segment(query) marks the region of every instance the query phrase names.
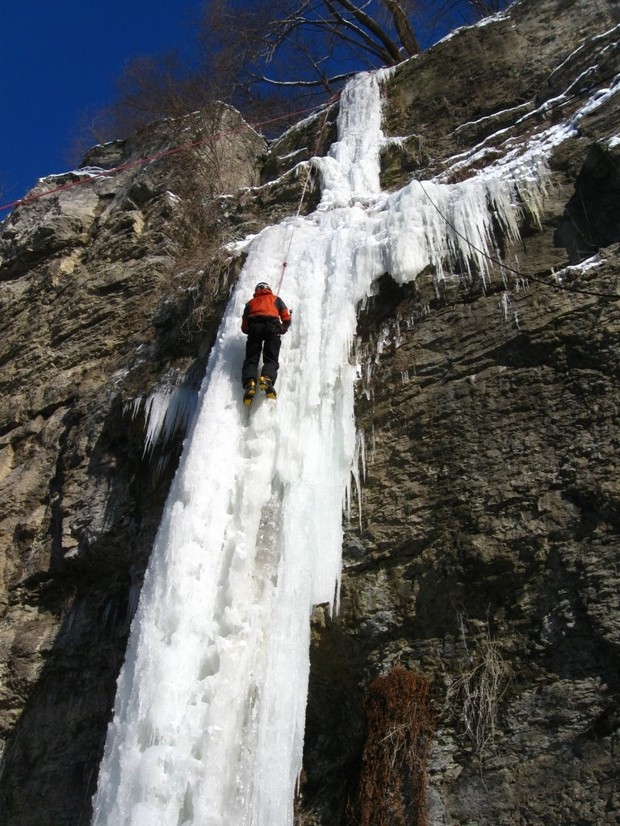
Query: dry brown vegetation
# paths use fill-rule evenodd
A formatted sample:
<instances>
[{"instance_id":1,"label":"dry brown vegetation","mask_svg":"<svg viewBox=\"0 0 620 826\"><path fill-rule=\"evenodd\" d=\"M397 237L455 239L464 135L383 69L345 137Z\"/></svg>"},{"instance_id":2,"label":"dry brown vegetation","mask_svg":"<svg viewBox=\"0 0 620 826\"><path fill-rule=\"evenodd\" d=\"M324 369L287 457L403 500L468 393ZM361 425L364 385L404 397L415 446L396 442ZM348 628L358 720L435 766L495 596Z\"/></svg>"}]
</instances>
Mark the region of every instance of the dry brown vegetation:
<instances>
[{"instance_id":1,"label":"dry brown vegetation","mask_svg":"<svg viewBox=\"0 0 620 826\"><path fill-rule=\"evenodd\" d=\"M365 703L367 718L367 738L363 754L358 803L355 814L355 826L426 826L427 755L434 724L430 700L430 680L397 664L387 675L377 677L369 686Z\"/></svg>"},{"instance_id":2,"label":"dry brown vegetation","mask_svg":"<svg viewBox=\"0 0 620 826\"><path fill-rule=\"evenodd\" d=\"M496 723L500 702L508 687L511 677L510 667L503 659L501 642L493 638L487 625L472 636L467 620L463 614L459 614L458 618L465 658L461 665L460 674L453 680L448 689L447 700L451 715L457 719L462 732L471 743L475 754L482 758L494 743Z\"/></svg>"}]
</instances>

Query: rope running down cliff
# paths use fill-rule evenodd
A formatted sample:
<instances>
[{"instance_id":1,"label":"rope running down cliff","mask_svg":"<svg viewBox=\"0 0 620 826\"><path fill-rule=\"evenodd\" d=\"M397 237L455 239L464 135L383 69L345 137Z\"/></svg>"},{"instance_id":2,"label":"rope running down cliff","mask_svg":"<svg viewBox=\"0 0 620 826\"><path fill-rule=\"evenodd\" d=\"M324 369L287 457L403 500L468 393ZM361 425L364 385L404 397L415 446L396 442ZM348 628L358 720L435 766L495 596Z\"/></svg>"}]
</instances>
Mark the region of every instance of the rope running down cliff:
<instances>
[{"instance_id":1,"label":"rope running down cliff","mask_svg":"<svg viewBox=\"0 0 620 826\"><path fill-rule=\"evenodd\" d=\"M431 205L456 235L467 243L470 248L491 262L498 265L502 269L515 275L525 280L530 280L543 286L566 292L614 301L620 300L620 295L569 287L541 279L531 274L523 273L480 249L461 233L445 215L431 197L418 175L414 172L415 179L420 186L425 196ZM590 95L592 91L592 87L577 93L567 94L565 98L548 107L545 111L547 113L572 101ZM599 83L618 80L618 74L613 74L600 79Z\"/></svg>"},{"instance_id":2,"label":"rope running down cliff","mask_svg":"<svg viewBox=\"0 0 620 826\"><path fill-rule=\"evenodd\" d=\"M613 301L620 300L620 295L616 294L605 293L577 288L572 288L556 283L546 281L531 274L524 273L512 267L495 257L490 255L471 242L465 235L461 233L445 215L433 200L429 194L420 178L414 173L415 178L432 207L436 210L443 220L459 238L466 242L468 246L489 261L498 265L501 269L520 277L526 281L530 280L543 286L561 291L593 297L602 298Z\"/></svg>"},{"instance_id":3,"label":"rope running down cliff","mask_svg":"<svg viewBox=\"0 0 620 826\"><path fill-rule=\"evenodd\" d=\"M38 193L0 206L0 212L40 199L53 194L90 183L97 179L110 176L130 168L148 163L194 148L212 140L213 136L180 145L146 157L127 162L107 170L101 169L85 178L69 182L42 193ZM462 235L444 214L430 196L419 176L414 171L414 176L429 202L455 234L463 240L475 251L504 270L522 278L556 290L616 301L620 300L620 296L577 288L572 288L540 279L533 275L524 273L510 266L480 249L466 237ZM255 128L294 116L313 111L317 107L309 107L249 125ZM341 97L339 92L325 104L325 115L317 139L314 156L317 152L325 129L331 106ZM566 104L570 101L584 97L591 92L591 88L567 95L564 99L553 104L546 109L547 113ZM279 292L283 281L294 234L294 227L289 240L277 290ZM309 167L308 169L295 218L299 216L304 202L311 175ZM239 133L244 127L217 134L218 138ZM611 75L600 79L601 84L615 78L619 75Z\"/></svg>"},{"instance_id":4,"label":"rope running down cliff","mask_svg":"<svg viewBox=\"0 0 620 826\"><path fill-rule=\"evenodd\" d=\"M94 172L88 172L78 169L73 173L69 172L63 174L86 174L86 177L71 181L41 193L36 193L0 206L0 212L18 207L54 194L91 183L99 179L112 176L128 169L150 163L172 155L186 151L213 140L214 135L205 138L173 147L151 155L124 163L109 169L98 169ZM244 126L225 132L216 133L215 137L220 138L238 134L249 126L253 129L257 129L265 125L317 110L323 107L312 106L286 113L286 114ZM337 99L337 95L325 104L328 108Z\"/></svg>"},{"instance_id":5,"label":"rope running down cliff","mask_svg":"<svg viewBox=\"0 0 620 826\"><path fill-rule=\"evenodd\" d=\"M206 138L173 147L150 156L126 162L110 169L97 169L97 173L89 173L87 177L58 186L44 192L38 193L0 205L0 212L6 211L62 191L91 183L97 179L112 176L117 173L133 167L156 161L165 157L191 149L213 140L214 135ZM248 125L252 128L256 129L262 126L322 108L313 106L294 111L275 117ZM566 95L565 99L548 106L544 112L548 113L572 100L584 97L591 92L590 88ZM215 137L224 137L237 134L245 127L241 127L227 132L218 133ZM616 78L616 74L603 77L599 82L603 83ZM330 105L340 96L340 91L325 105L328 111ZM79 174L81 170L77 169L74 174ZM72 174L70 171L63 174Z\"/></svg>"},{"instance_id":6,"label":"rope running down cliff","mask_svg":"<svg viewBox=\"0 0 620 826\"><path fill-rule=\"evenodd\" d=\"M336 93L325 105L325 112L320 131L318 134L314 150L311 157L316 157L318 153L327 122L331 106L339 99L341 93ZM279 294L284 278L290 252L295 231L295 224L293 224L293 228L290 235L285 255L282 265L280 277L275 294ZM295 217L295 221L299 217L305 198L308 187L311 177L311 167L308 162L305 179L297 211Z\"/></svg>"}]
</instances>

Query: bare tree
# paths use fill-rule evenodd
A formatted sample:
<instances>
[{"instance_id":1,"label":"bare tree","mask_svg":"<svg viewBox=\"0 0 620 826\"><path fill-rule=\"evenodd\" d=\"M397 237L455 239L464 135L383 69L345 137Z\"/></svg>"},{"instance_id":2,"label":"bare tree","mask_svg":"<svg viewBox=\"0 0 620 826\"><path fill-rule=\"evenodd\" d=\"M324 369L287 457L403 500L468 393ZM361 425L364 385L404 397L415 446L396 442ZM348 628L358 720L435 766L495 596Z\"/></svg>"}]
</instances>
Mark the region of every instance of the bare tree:
<instances>
[{"instance_id":1,"label":"bare tree","mask_svg":"<svg viewBox=\"0 0 620 826\"><path fill-rule=\"evenodd\" d=\"M350 75L363 69L384 65L394 65L419 52L420 48L411 19L413 0L277 0L273 3L257 4L250 12L241 0L213 0L205 18L206 29L234 32L239 56L246 74L244 82L262 82L280 86L319 87L330 94Z\"/></svg>"},{"instance_id":2,"label":"bare tree","mask_svg":"<svg viewBox=\"0 0 620 826\"><path fill-rule=\"evenodd\" d=\"M315 89L318 93L332 95L353 73L382 66L393 66L421 51L420 29L425 43L432 42L458 24L469 23L505 7L509 0L263 0L248 4L247 0L208 0L202 28L206 47L217 52L230 67L231 55L235 61L233 70L240 88L253 97L268 85L285 90L307 91Z\"/></svg>"},{"instance_id":3,"label":"bare tree","mask_svg":"<svg viewBox=\"0 0 620 826\"><path fill-rule=\"evenodd\" d=\"M382 66L392 66L420 52L421 48L458 24L470 22L505 7L509 0L252 0L205 0L201 21L195 25L200 58L190 67L173 53L152 57L140 57L128 65L118 82L118 96L110 111L97 117L98 139L124 133L151 119L184 114L221 99L234 105L251 120L264 122L307 104L316 105L335 93L352 74Z\"/></svg>"}]
</instances>

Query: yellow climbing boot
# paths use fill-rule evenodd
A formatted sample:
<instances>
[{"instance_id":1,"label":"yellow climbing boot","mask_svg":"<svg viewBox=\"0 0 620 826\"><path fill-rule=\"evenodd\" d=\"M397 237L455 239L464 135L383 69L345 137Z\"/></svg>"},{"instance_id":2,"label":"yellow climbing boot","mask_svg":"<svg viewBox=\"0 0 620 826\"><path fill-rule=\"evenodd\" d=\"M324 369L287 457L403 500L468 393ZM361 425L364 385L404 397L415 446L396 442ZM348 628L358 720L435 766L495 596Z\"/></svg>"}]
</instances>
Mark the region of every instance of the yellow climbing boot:
<instances>
[{"instance_id":1,"label":"yellow climbing boot","mask_svg":"<svg viewBox=\"0 0 620 826\"><path fill-rule=\"evenodd\" d=\"M243 401L244 405L249 406L251 405L255 396L256 392L256 381L253 379L249 379L244 383L245 392L243 397Z\"/></svg>"},{"instance_id":2,"label":"yellow climbing boot","mask_svg":"<svg viewBox=\"0 0 620 826\"><path fill-rule=\"evenodd\" d=\"M261 376L259 380L259 386L261 390L265 392L266 396L271 399L277 399L277 394L272 381L269 377L265 376Z\"/></svg>"}]
</instances>

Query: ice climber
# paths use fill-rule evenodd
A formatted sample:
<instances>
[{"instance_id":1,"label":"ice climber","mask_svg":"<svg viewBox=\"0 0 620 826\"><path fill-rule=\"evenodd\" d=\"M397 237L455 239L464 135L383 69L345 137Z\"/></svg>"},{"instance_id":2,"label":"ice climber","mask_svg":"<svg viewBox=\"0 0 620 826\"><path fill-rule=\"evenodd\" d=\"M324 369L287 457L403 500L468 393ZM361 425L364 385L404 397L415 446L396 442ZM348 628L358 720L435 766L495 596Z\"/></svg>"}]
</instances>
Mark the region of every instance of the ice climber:
<instances>
[{"instance_id":1,"label":"ice climber","mask_svg":"<svg viewBox=\"0 0 620 826\"><path fill-rule=\"evenodd\" d=\"M258 381L258 387L265 392L268 398L275 399L277 395L274 387L279 366L278 360L281 344L281 335L287 332L291 322L291 314L280 297L274 295L267 283L261 282L256 285L253 298L245 305L242 320L241 329L247 336L245 358L242 369L242 383L245 390L243 400L245 405L250 405L256 393L258 368L259 362L262 354L263 363L260 377Z\"/></svg>"}]
</instances>

